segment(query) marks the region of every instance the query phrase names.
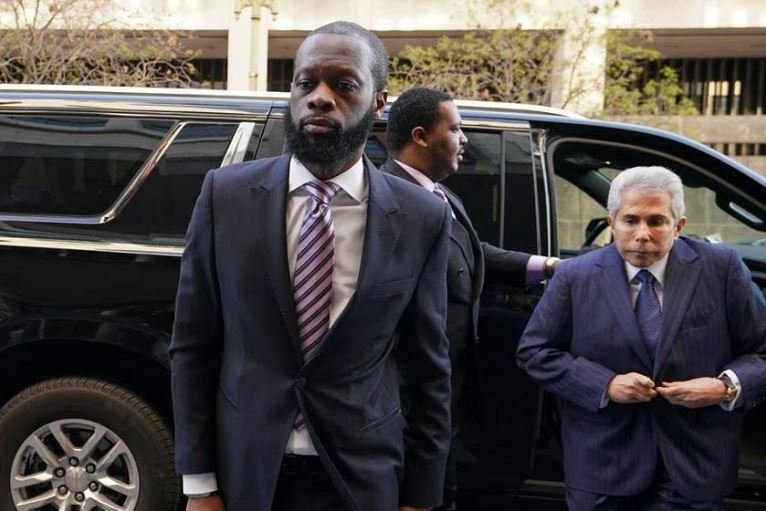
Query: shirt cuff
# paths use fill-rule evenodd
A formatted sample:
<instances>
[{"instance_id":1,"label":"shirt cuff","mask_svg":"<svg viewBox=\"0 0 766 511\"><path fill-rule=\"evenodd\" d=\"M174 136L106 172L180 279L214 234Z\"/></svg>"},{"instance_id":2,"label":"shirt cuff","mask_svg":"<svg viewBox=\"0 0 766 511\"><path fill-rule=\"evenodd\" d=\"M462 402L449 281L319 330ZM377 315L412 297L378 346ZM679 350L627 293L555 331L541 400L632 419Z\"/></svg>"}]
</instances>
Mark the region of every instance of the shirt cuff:
<instances>
[{"instance_id":1,"label":"shirt cuff","mask_svg":"<svg viewBox=\"0 0 766 511\"><path fill-rule=\"evenodd\" d=\"M541 282L545 279L544 274L544 263L548 258L545 256L533 255L527 260L526 271L526 284L536 284Z\"/></svg>"},{"instance_id":2,"label":"shirt cuff","mask_svg":"<svg viewBox=\"0 0 766 511\"><path fill-rule=\"evenodd\" d=\"M726 375L731 381L735 387L737 391L735 398L731 401L725 402L720 403L719 406L723 409L727 411L733 411L742 394L742 390L741 383L735 372L729 369L727 369L720 374L719 377Z\"/></svg>"},{"instance_id":3,"label":"shirt cuff","mask_svg":"<svg viewBox=\"0 0 766 511\"><path fill-rule=\"evenodd\" d=\"M215 473L204 473L202 474L186 474L182 475L183 491L184 495L196 495L218 491L217 479Z\"/></svg>"},{"instance_id":4,"label":"shirt cuff","mask_svg":"<svg viewBox=\"0 0 766 511\"><path fill-rule=\"evenodd\" d=\"M601 409L605 408L608 405L610 401L607 390L604 390L599 407Z\"/></svg>"}]
</instances>

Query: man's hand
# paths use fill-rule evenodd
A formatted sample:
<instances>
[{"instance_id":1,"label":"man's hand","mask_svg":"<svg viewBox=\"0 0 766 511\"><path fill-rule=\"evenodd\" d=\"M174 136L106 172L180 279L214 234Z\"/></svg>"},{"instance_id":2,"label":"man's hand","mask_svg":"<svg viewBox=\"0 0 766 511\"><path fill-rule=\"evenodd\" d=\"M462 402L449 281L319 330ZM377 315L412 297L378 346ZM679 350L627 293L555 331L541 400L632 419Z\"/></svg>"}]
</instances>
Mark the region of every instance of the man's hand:
<instances>
[{"instance_id":1,"label":"man's hand","mask_svg":"<svg viewBox=\"0 0 766 511\"><path fill-rule=\"evenodd\" d=\"M607 389L607 394L610 400L614 402L624 404L650 402L657 394L653 380L639 373L632 372L625 374L617 375L609 383Z\"/></svg>"},{"instance_id":2,"label":"man's hand","mask_svg":"<svg viewBox=\"0 0 766 511\"><path fill-rule=\"evenodd\" d=\"M706 377L702 377L690 380L677 382L662 382L661 386L657 386L657 392L665 399L672 404L690 408L700 408L720 404L726 400L727 390L726 385L720 380L716 378Z\"/></svg>"},{"instance_id":3,"label":"man's hand","mask_svg":"<svg viewBox=\"0 0 766 511\"><path fill-rule=\"evenodd\" d=\"M219 494L215 494L207 497L188 499L186 511L225 511L224 503Z\"/></svg>"}]
</instances>

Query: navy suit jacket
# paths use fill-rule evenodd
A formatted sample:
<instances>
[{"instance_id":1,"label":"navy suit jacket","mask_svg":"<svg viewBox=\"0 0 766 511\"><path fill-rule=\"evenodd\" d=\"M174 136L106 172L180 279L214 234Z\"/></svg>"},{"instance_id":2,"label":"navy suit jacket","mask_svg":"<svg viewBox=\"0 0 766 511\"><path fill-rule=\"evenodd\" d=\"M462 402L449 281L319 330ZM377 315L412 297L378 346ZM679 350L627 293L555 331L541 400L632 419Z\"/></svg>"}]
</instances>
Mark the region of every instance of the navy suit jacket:
<instances>
[{"instance_id":1,"label":"navy suit jacket","mask_svg":"<svg viewBox=\"0 0 766 511\"><path fill-rule=\"evenodd\" d=\"M517 355L518 364L545 388L562 398L561 412L565 478L570 487L599 494L635 495L650 485L660 453L672 482L683 495L694 500L716 500L735 487L744 413L766 396L766 303L738 254L729 248L683 237L675 241L668 260L664 287L662 341L653 365L635 319L623 260L613 245L570 260L559 268L536 309L521 340ZM637 372L652 377L655 382L687 380L698 377L714 377L727 368L735 372L743 385L737 408L729 413L717 405L696 409L673 406L659 396L647 404L609 404L603 409L598 408L608 383L615 374Z\"/></svg>"},{"instance_id":2,"label":"navy suit jacket","mask_svg":"<svg viewBox=\"0 0 766 511\"><path fill-rule=\"evenodd\" d=\"M225 167L207 174L188 230L179 283L171 355L178 472L185 474L216 472L228 511L270 510L284 449L298 411L302 411L321 461L350 510L393 511L400 503L431 508L441 501L444 466L449 440L450 372L447 341L444 334L446 302L445 274L450 217L446 206L428 199L428 192L380 172L365 158L369 197L365 238L356 293L320 346L317 356L302 364L286 251L285 214L290 156ZM412 390L413 409L406 425L399 406L399 364L406 364Z\"/></svg>"}]
</instances>

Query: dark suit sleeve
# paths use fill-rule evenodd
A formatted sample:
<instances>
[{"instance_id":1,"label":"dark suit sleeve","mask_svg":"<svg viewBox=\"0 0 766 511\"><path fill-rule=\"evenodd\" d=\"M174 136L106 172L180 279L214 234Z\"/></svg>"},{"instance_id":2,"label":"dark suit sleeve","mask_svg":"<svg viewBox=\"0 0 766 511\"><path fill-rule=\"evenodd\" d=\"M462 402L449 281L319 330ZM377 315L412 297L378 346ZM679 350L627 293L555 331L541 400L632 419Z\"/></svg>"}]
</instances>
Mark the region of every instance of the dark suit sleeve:
<instances>
[{"instance_id":1,"label":"dark suit sleeve","mask_svg":"<svg viewBox=\"0 0 766 511\"><path fill-rule=\"evenodd\" d=\"M399 346L402 363L406 366L407 382L411 403L407 429L405 435L405 456L403 484L400 490L400 502L404 505L419 507L436 507L441 501L446 459L450 438L450 375L449 346L445 333L447 292L446 285L447 257L451 215L445 205L441 227L427 257L411 300L401 321Z\"/></svg>"},{"instance_id":2,"label":"dark suit sleeve","mask_svg":"<svg viewBox=\"0 0 766 511\"><path fill-rule=\"evenodd\" d=\"M212 194L215 171L208 173L203 183L200 195L195 206L187 233L186 244L182 260L176 303L174 328L170 347L172 392L175 426L176 452L176 463L178 472L184 474L208 473L215 471L215 399L219 372L222 325L216 269L213 233L213 207Z\"/></svg>"},{"instance_id":3,"label":"dark suit sleeve","mask_svg":"<svg viewBox=\"0 0 766 511\"><path fill-rule=\"evenodd\" d=\"M519 252L501 249L483 241L481 245L484 257L487 276L487 280L497 283L516 286L525 286L527 278L527 265L531 255L523 252Z\"/></svg>"},{"instance_id":4,"label":"dark suit sleeve","mask_svg":"<svg viewBox=\"0 0 766 511\"><path fill-rule=\"evenodd\" d=\"M728 325L734 359L723 369L732 369L741 382L743 394L741 400L745 408L752 408L766 398L766 302L762 293L752 281L749 271L737 253L731 250L727 268L726 301Z\"/></svg>"},{"instance_id":5,"label":"dark suit sleeve","mask_svg":"<svg viewBox=\"0 0 766 511\"><path fill-rule=\"evenodd\" d=\"M572 312L572 304L573 296L570 271L573 269L571 263L562 266L552 279L541 300L538 304L521 338L517 352L517 364L547 390L581 407L594 411L599 411L604 391L615 373L603 365L570 353L573 323Z\"/></svg>"}]
</instances>

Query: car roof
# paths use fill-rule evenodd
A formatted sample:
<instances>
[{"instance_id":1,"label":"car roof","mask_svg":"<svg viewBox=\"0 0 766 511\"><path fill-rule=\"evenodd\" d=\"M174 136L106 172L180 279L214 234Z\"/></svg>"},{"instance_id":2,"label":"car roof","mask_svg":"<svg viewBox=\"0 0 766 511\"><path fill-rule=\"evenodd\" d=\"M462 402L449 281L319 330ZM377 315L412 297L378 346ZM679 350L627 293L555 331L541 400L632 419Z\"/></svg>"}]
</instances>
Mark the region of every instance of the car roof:
<instances>
[{"instance_id":1,"label":"car roof","mask_svg":"<svg viewBox=\"0 0 766 511\"><path fill-rule=\"evenodd\" d=\"M290 93L280 92L236 91L207 89L156 88L19 84L2 84L0 88L0 110L5 105L13 105L32 99L36 105L56 105L63 111L75 111L84 106L92 106L95 102L102 110L129 112L138 105L147 105L151 113L204 116L214 117L223 113L231 119L249 120L252 115L266 115L273 109L284 110ZM672 132L640 125L591 119L562 109L536 105L465 100L455 100L464 120L494 123L522 124L541 129L552 128L575 135L590 132L604 137L615 136L618 132L635 134L637 144L642 137L648 141L660 138L681 144L729 166L766 186L766 178L743 165L702 144ZM384 117L396 97L390 96Z\"/></svg>"},{"instance_id":2,"label":"car roof","mask_svg":"<svg viewBox=\"0 0 766 511\"><path fill-rule=\"evenodd\" d=\"M289 98L289 92L268 92L203 89L119 87L105 86L71 86L65 85L5 84L0 86L0 97L33 97L40 100L49 100L58 99L83 100L128 101L140 99L153 103L166 102L172 104L183 103L192 104L212 102L219 105L221 101L239 104L250 102L263 102L286 103ZM512 103L457 100L456 104L462 109L480 112L526 113L540 115L548 115L575 118L585 118L577 114L553 107ZM396 100L396 96L390 96L388 102L389 106ZM0 104L7 101L0 100Z\"/></svg>"}]
</instances>

